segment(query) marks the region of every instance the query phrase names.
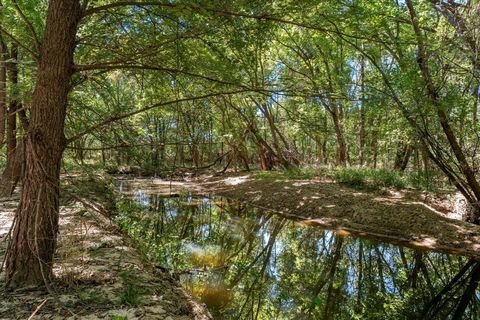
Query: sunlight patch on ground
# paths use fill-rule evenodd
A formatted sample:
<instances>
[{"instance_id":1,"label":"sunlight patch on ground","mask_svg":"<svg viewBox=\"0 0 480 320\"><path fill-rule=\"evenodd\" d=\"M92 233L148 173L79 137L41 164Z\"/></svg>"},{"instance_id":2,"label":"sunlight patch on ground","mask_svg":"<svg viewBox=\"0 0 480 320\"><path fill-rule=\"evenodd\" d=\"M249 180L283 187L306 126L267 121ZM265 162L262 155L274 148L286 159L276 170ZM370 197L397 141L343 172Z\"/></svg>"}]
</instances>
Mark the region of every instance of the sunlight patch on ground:
<instances>
[{"instance_id":1,"label":"sunlight patch on ground","mask_svg":"<svg viewBox=\"0 0 480 320\"><path fill-rule=\"evenodd\" d=\"M335 230L336 234L340 236L346 237L347 236L351 236L352 234L352 233L344 229L339 228Z\"/></svg>"},{"instance_id":2,"label":"sunlight patch on ground","mask_svg":"<svg viewBox=\"0 0 480 320\"><path fill-rule=\"evenodd\" d=\"M224 183L227 185L238 185L243 183L247 181L248 180L248 176L243 176L239 177L230 177L224 180Z\"/></svg>"},{"instance_id":3,"label":"sunlight patch on ground","mask_svg":"<svg viewBox=\"0 0 480 320\"><path fill-rule=\"evenodd\" d=\"M297 187L306 186L304 185L309 185L313 184L312 182L302 181L303 182L298 182L292 183L293 186Z\"/></svg>"},{"instance_id":4,"label":"sunlight patch on ground","mask_svg":"<svg viewBox=\"0 0 480 320\"><path fill-rule=\"evenodd\" d=\"M433 238L429 237L410 241L410 244L417 247L434 248L437 242L437 240Z\"/></svg>"}]
</instances>

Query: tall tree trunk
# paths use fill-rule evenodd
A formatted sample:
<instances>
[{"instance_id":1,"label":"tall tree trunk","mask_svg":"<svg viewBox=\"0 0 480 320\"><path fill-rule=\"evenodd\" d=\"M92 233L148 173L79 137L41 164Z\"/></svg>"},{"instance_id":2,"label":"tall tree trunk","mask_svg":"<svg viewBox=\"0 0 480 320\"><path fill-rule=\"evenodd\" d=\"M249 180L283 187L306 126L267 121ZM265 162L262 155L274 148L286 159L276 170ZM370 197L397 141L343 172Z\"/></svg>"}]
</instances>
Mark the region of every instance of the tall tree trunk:
<instances>
[{"instance_id":1,"label":"tall tree trunk","mask_svg":"<svg viewBox=\"0 0 480 320\"><path fill-rule=\"evenodd\" d=\"M344 134L342 123L341 124L342 119L341 119L338 111L338 107L334 107L336 108L331 113L335 132L337 141L337 164L342 166L346 166L348 157L347 150L347 146Z\"/></svg>"},{"instance_id":2,"label":"tall tree trunk","mask_svg":"<svg viewBox=\"0 0 480 320\"><path fill-rule=\"evenodd\" d=\"M5 44L0 35L0 147L4 143L6 126L7 97L7 89L6 85L7 77L6 71L7 49Z\"/></svg>"},{"instance_id":3,"label":"tall tree trunk","mask_svg":"<svg viewBox=\"0 0 480 320\"><path fill-rule=\"evenodd\" d=\"M326 139L321 139L323 138L318 135L317 134L314 138L315 143L316 147L316 159L317 163L322 164L326 164L326 150L325 145Z\"/></svg>"},{"instance_id":4,"label":"tall tree trunk","mask_svg":"<svg viewBox=\"0 0 480 320\"><path fill-rule=\"evenodd\" d=\"M473 94L473 106L472 110L473 124L474 128L476 128L478 123L478 108L479 98L480 82L478 82L474 85Z\"/></svg>"},{"instance_id":5,"label":"tall tree trunk","mask_svg":"<svg viewBox=\"0 0 480 320\"><path fill-rule=\"evenodd\" d=\"M17 118L18 110L21 106L18 100L18 46L13 43L10 56L12 62L8 63L7 68L12 88L12 94L13 98L10 102L6 119L7 124L6 129L6 139L7 149L6 147L7 161L6 166L0 178L0 196L4 197L9 196L12 194L22 174L23 154L23 148L17 148Z\"/></svg>"},{"instance_id":6,"label":"tall tree trunk","mask_svg":"<svg viewBox=\"0 0 480 320\"><path fill-rule=\"evenodd\" d=\"M7 119L7 157L14 157L14 154L17 142L16 140L17 120L18 96L17 98L18 92L18 47L12 44L11 57L12 62L9 63L8 68L10 80L13 89L12 91L14 96L11 100L9 105Z\"/></svg>"},{"instance_id":7,"label":"tall tree trunk","mask_svg":"<svg viewBox=\"0 0 480 320\"><path fill-rule=\"evenodd\" d=\"M60 164L65 145L64 126L68 96L73 69L73 57L75 45L75 38L82 11L78 0L50 0L48 9L43 42L38 63L36 83L32 98L31 117L25 144L25 174L23 180L22 193L13 231L11 247L7 255L6 270L6 286L10 288L46 284L51 280L53 257L56 245L58 226Z\"/></svg>"},{"instance_id":8,"label":"tall tree trunk","mask_svg":"<svg viewBox=\"0 0 480 320\"><path fill-rule=\"evenodd\" d=\"M424 142L422 141L420 146L420 150L422 162L422 169L425 173L426 172L429 170L429 163L428 148Z\"/></svg>"},{"instance_id":9,"label":"tall tree trunk","mask_svg":"<svg viewBox=\"0 0 480 320\"><path fill-rule=\"evenodd\" d=\"M361 102L360 115L360 119L359 142L359 154L360 152L359 158L360 166L363 166L365 162L365 156L366 134L366 129L365 131L366 122L365 89L365 60L362 55L361 62L360 70L361 80L361 94L360 98Z\"/></svg>"},{"instance_id":10,"label":"tall tree trunk","mask_svg":"<svg viewBox=\"0 0 480 320\"><path fill-rule=\"evenodd\" d=\"M401 172L405 171L412 153L414 150L413 146L408 142L402 141L400 141L399 146L397 150L396 157L394 165L394 170L403 171Z\"/></svg>"}]
</instances>

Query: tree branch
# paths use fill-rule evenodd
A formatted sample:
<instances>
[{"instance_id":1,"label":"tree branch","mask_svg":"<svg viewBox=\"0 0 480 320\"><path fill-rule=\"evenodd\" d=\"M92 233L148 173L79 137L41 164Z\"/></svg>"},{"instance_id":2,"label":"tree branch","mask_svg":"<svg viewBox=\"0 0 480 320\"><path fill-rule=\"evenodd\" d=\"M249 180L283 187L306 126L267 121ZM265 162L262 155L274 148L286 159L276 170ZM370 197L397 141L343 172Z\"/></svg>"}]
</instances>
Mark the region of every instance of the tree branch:
<instances>
[{"instance_id":1,"label":"tree branch","mask_svg":"<svg viewBox=\"0 0 480 320\"><path fill-rule=\"evenodd\" d=\"M269 21L287 24L328 33L339 34L351 38L372 41L373 37L369 35L365 36L361 36L353 34L347 34L336 29L331 29L302 22L293 21L267 14L251 14L243 12L236 12L225 10L194 4L184 4L166 3L155 1L121 1L113 3L105 5L91 8L86 10L83 16L85 17L91 15L104 11L120 7L133 6L143 7L144 6L156 6L165 7L173 9L175 8L188 9L192 11L203 12L209 12L221 17L238 17L252 19L260 21ZM328 23L333 23L328 19L326 19Z\"/></svg>"},{"instance_id":2,"label":"tree branch","mask_svg":"<svg viewBox=\"0 0 480 320\"><path fill-rule=\"evenodd\" d=\"M202 100L208 98L219 96L228 95L233 95L253 91L246 89L239 90L230 91L222 92L218 92L192 97L183 98L164 102L157 103L137 110L127 113L116 114L105 120L92 126L89 128L67 139L67 144L68 144L95 130L105 126L113 122L121 120L135 115L149 110L169 105L190 101Z\"/></svg>"},{"instance_id":3,"label":"tree branch","mask_svg":"<svg viewBox=\"0 0 480 320\"><path fill-rule=\"evenodd\" d=\"M177 74L177 73L186 75L218 83L227 85L231 85L247 89L245 85L228 81L226 81L207 76L202 75L194 73L188 71L171 68L157 66L141 65L129 64L125 64L114 62L108 62L104 63L95 64L87 65L74 65L74 72L81 72L95 70L101 70L106 71L123 69L142 70L149 70L166 72L172 74Z\"/></svg>"},{"instance_id":4,"label":"tree branch","mask_svg":"<svg viewBox=\"0 0 480 320\"><path fill-rule=\"evenodd\" d=\"M38 37L35 31L35 29L33 25L28 19L18 5L17 1L16 0L12 0L15 9L27 26L33 38L37 51L40 52L40 47L41 45Z\"/></svg>"},{"instance_id":5,"label":"tree branch","mask_svg":"<svg viewBox=\"0 0 480 320\"><path fill-rule=\"evenodd\" d=\"M35 52L27 47L21 42L17 39L10 33L7 31L1 26L0 27L0 33L2 33L9 38L21 48L27 52L37 61L39 60L39 58L38 53Z\"/></svg>"}]
</instances>

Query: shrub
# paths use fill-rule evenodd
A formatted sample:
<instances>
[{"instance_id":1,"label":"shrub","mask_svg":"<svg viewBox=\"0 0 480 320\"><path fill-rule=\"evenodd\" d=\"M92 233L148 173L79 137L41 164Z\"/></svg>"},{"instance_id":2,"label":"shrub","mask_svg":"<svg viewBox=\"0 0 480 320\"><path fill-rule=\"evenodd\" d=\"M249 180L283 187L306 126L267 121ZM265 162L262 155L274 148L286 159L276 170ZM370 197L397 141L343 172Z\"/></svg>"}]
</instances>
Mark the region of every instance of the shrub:
<instances>
[{"instance_id":1,"label":"shrub","mask_svg":"<svg viewBox=\"0 0 480 320\"><path fill-rule=\"evenodd\" d=\"M351 168L342 168L334 171L334 179L339 183L347 185L353 187L366 187L366 180L367 176L365 175L366 170Z\"/></svg>"},{"instance_id":2,"label":"shrub","mask_svg":"<svg viewBox=\"0 0 480 320\"><path fill-rule=\"evenodd\" d=\"M408 184L414 188L420 190L432 191L436 191L443 185L444 179L442 175L437 172L433 171L423 171L421 172L413 172L407 176Z\"/></svg>"},{"instance_id":3,"label":"shrub","mask_svg":"<svg viewBox=\"0 0 480 320\"><path fill-rule=\"evenodd\" d=\"M353 187L363 189L376 190L385 187L393 187L399 189L404 188L406 184L405 180L401 173L396 171L383 169L357 168L342 168L334 170L333 178L339 183Z\"/></svg>"}]
</instances>

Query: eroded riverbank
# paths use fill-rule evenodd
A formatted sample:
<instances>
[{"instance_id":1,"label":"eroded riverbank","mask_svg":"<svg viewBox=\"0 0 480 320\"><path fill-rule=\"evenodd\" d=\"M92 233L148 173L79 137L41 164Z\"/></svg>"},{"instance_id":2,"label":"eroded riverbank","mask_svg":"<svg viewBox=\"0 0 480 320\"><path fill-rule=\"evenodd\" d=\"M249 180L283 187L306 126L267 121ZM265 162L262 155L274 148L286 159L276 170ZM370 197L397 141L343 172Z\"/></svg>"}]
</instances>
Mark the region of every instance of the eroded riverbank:
<instances>
[{"instance_id":1,"label":"eroded riverbank","mask_svg":"<svg viewBox=\"0 0 480 320\"><path fill-rule=\"evenodd\" d=\"M39 307L37 315L52 319L96 319L100 318L133 319L207 319L209 315L204 306L189 296L194 294L208 304L230 303L239 296L232 294L232 286L203 287L198 291L199 283L228 279L228 283L240 283L253 280L252 295L273 290L277 285L263 281L264 289L256 288L258 272L274 282L279 280L278 268L286 269L289 276L297 272L299 277L306 276L307 269L294 267L295 259L301 259L303 265L313 264L308 280L297 279L296 285L300 291L305 283L310 290L335 288L335 284L327 281L337 275L327 276L329 268L336 258L339 265L359 263L365 269L367 260L377 266L372 272L380 273L384 283L382 290L389 294L389 286L395 282L404 283L395 290L418 285L413 274L421 272L425 281L423 289L431 295L469 263L467 258L428 253L405 252L387 244L378 246L371 242L364 243L353 237L343 237L351 234L450 253L479 258L479 226L448 218L448 213L437 211L414 194L395 192L369 193L347 188L331 182L311 180L256 179L250 174L203 176L191 181L169 181L158 179L134 179L127 177L118 177L120 194L139 192L139 204L145 207L148 213L142 213L134 223L145 223L153 216L158 223L152 226L158 228L168 226L168 220L177 221L173 229L162 229L158 235L162 242L170 236L176 239L167 243L180 253L186 244L198 265L178 269L166 263L165 267L174 274L152 266L119 231L116 225L96 211L96 204L70 195L63 198L61 207L59 249L56 255L55 272L57 280L52 294L34 290L3 294L0 309L0 319L18 319L28 317ZM0 219L0 237L4 239L9 230L17 200L1 200ZM204 243L207 247L176 240L194 238L203 233L215 235L219 226L226 234ZM320 308L333 293L324 292L327 296L313 295L305 303L305 308ZM246 212L238 213L247 203L261 209L244 217ZM281 251L291 256L276 267ZM246 247L253 256L243 254L240 260L231 262ZM228 249L229 237L238 242L233 251ZM321 255L325 255L323 268L315 269ZM227 197L220 199L204 197L205 193ZM310 250L323 243L324 249L316 253ZM148 235L154 231L146 225L141 231ZM0 253L5 252L5 241L0 241ZM207 206L208 214L193 208ZM249 266L251 270L247 273L237 271ZM366 288L355 293L364 297ZM227 253L219 254L219 248L227 248ZM293 283L282 283L286 288L292 288ZM184 276L193 277L194 282L185 280ZM325 229L337 230L335 236ZM282 221L282 215L289 218L290 222ZM352 254L357 255L358 262L352 260ZM264 299L263 293L253 300ZM163 244L155 247L160 249L168 247ZM236 199L241 201L230 203L228 199ZM468 282L468 274L464 274L463 280ZM237 230L244 230L240 238ZM187 290L179 286L179 279ZM304 228L317 225L322 228ZM335 250L347 250L341 254ZM424 306L418 304L418 312ZM217 314L225 311L217 308ZM252 266L261 263L258 268ZM275 243L268 241L275 238Z\"/></svg>"},{"instance_id":2,"label":"eroded riverbank","mask_svg":"<svg viewBox=\"0 0 480 320\"><path fill-rule=\"evenodd\" d=\"M390 243L357 237L344 231L333 232L302 220L287 217L238 201L215 195L196 195L172 186L165 189L165 184L138 180L120 182L118 186L124 196L121 201L123 209L116 220L138 244L151 260L174 273L186 289L207 305L215 319L346 319L350 318L397 319L444 319L455 313L463 314L465 319L477 319L479 315L475 296L471 297L470 285L480 273L480 263L466 257L408 248Z\"/></svg>"},{"instance_id":3,"label":"eroded riverbank","mask_svg":"<svg viewBox=\"0 0 480 320\"><path fill-rule=\"evenodd\" d=\"M156 268L145 261L137 250L133 248L131 241L123 236L116 225L93 209L95 204L85 205L67 196L63 201L60 212L60 227L58 247L55 257L54 272L56 279L50 289L50 293L35 288L10 292L0 292L0 319L26 319L33 315L33 319L166 319L170 320L209 319L208 311L188 294L169 273ZM5 240L13 220L17 199L2 199L0 203L0 257L2 261L7 244Z\"/></svg>"},{"instance_id":4,"label":"eroded riverbank","mask_svg":"<svg viewBox=\"0 0 480 320\"><path fill-rule=\"evenodd\" d=\"M145 191L165 194L178 193L187 190L196 194L215 194L238 200L300 220L304 223L316 225L326 228L391 241L418 248L426 248L444 252L458 254L480 259L480 226L454 219L448 209L437 210L434 201L428 201L417 192L363 192L331 182L316 180L256 179L251 173L230 175L204 175L189 181L169 181L158 179L138 179L137 183L142 184Z\"/></svg>"}]
</instances>

